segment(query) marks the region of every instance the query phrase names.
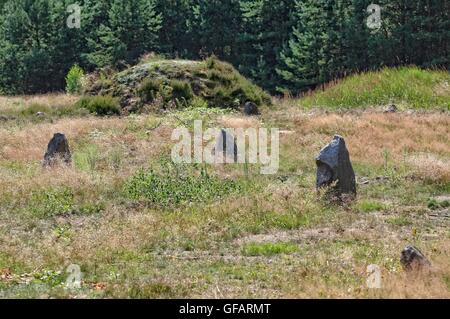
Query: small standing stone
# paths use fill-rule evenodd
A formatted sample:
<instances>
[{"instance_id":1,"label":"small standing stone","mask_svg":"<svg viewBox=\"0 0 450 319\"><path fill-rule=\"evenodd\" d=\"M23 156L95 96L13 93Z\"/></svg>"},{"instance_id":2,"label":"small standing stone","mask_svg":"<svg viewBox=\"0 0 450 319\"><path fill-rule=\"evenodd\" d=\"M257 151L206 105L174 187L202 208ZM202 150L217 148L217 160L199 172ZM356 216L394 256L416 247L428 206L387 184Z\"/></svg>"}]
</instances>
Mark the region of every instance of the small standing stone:
<instances>
[{"instance_id":1,"label":"small standing stone","mask_svg":"<svg viewBox=\"0 0 450 319\"><path fill-rule=\"evenodd\" d=\"M336 183L331 190L334 196L340 197L343 195L356 195L356 177L350 160L350 156L344 138L336 134L332 142L322 149L319 155L316 159L317 169L317 188L319 189L330 186Z\"/></svg>"},{"instance_id":2,"label":"small standing stone","mask_svg":"<svg viewBox=\"0 0 450 319\"><path fill-rule=\"evenodd\" d=\"M56 133L50 141L48 145L47 151L44 157L43 166L46 167L53 166L59 162L66 163L64 164L71 165L72 159L68 141L64 134Z\"/></svg>"},{"instance_id":3,"label":"small standing stone","mask_svg":"<svg viewBox=\"0 0 450 319\"><path fill-rule=\"evenodd\" d=\"M260 113L258 107L255 103L251 102L246 102L244 108L244 114L248 116L252 116L259 115Z\"/></svg>"},{"instance_id":4,"label":"small standing stone","mask_svg":"<svg viewBox=\"0 0 450 319\"><path fill-rule=\"evenodd\" d=\"M410 271L418 270L431 266L431 264L421 251L415 247L411 246L408 246L402 251L401 256L401 263L405 271Z\"/></svg>"}]
</instances>

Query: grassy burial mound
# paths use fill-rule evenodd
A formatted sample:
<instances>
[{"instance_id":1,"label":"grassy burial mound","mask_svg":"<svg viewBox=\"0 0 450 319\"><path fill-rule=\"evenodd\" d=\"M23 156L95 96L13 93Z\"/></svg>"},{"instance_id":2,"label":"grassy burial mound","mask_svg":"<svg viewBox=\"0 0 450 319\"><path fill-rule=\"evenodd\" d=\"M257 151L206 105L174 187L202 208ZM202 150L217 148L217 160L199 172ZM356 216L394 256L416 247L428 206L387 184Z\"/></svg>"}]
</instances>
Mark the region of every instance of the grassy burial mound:
<instances>
[{"instance_id":1,"label":"grassy burial mound","mask_svg":"<svg viewBox=\"0 0 450 319\"><path fill-rule=\"evenodd\" d=\"M204 106L237 109L244 106L245 102L252 102L259 106L271 103L271 97L260 88L252 83L236 71L230 64L222 62L214 58L203 61L175 60L151 60L143 61L137 65L117 73L106 74L102 73L89 76L87 80L85 91L86 95L97 95L110 96L119 100L120 105L125 112L137 112L147 109L166 109L181 108L191 106Z\"/></svg>"},{"instance_id":2,"label":"grassy burial mound","mask_svg":"<svg viewBox=\"0 0 450 319\"><path fill-rule=\"evenodd\" d=\"M316 106L330 108L350 108L383 106L394 104L401 109L433 109L450 110L450 75L448 71L430 70L425 70L415 67L404 67L400 68L385 68L380 71L357 74L331 84L324 90L316 91L308 95L301 100L301 104L306 107Z\"/></svg>"}]
</instances>

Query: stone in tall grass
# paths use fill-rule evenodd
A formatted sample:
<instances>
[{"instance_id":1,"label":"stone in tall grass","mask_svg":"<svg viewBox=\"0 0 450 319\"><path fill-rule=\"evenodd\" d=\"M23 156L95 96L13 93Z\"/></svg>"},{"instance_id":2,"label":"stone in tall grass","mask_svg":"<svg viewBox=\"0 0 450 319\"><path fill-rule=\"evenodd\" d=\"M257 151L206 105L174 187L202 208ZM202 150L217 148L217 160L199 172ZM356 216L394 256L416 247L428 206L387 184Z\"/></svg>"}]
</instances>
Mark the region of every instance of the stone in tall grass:
<instances>
[{"instance_id":1,"label":"stone in tall grass","mask_svg":"<svg viewBox=\"0 0 450 319\"><path fill-rule=\"evenodd\" d=\"M407 246L402 252L400 261L405 271L415 271L424 269L429 267L431 264L421 251L415 247L411 246Z\"/></svg>"},{"instance_id":2,"label":"stone in tall grass","mask_svg":"<svg viewBox=\"0 0 450 319\"><path fill-rule=\"evenodd\" d=\"M248 116L255 116L260 114L258 106L255 103L251 102L246 102L244 108L244 114Z\"/></svg>"},{"instance_id":3,"label":"stone in tall grass","mask_svg":"<svg viewBox=\"0 0 450 319\"><path fill-rule=\"evenodd\" d=\"M326 187L330 187L330 195L337 198L342 198L342 195L347 195L352 197L356 195L356 177L350 160L350 156L344 138L338 135L336 135L330 144L323 148L316 159L317 169L317 188L321 189Z\"/></svg>"},{"instance_id":4,"label":"stone in tall grass","mask_svg":"<svg viewBox=\"0 0 450 319\"><path fill-rule=\"evenodd\" d=\"M47 151L45 154L43 164L44 167L49 167L54 166L59 163L63 163L69 166L72 162L72 158L70 150L68 141L65 135L60 133L56 133L50 141L48 145Z\"/></svg>"}]
</instances>

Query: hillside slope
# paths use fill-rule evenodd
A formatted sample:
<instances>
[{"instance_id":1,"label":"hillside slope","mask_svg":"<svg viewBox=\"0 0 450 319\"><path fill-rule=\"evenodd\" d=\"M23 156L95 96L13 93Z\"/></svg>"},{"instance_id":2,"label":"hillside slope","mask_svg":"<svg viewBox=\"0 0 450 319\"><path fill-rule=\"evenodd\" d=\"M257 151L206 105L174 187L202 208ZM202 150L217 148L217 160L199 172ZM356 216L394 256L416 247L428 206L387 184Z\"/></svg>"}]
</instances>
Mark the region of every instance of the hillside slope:
<instances>
[{"instance_id":1,"label":"hillside slope","mask_svg":"<svg viewBox=\"0 0 450 319\"><path fill-rule=\"evenodd\" d=\"M377 72L369 72L351 76L335 83L331 83L323 90L313 92L299 101L301 105L307 107L317 106L331 108L350 108L361 107L384 106L390 104L394 104L404 109L439 109L450 110L450 73L447 71L427 70L423 70L416 67L405 67L401 68L385 68Z\"/></svg>"}]
</instances>

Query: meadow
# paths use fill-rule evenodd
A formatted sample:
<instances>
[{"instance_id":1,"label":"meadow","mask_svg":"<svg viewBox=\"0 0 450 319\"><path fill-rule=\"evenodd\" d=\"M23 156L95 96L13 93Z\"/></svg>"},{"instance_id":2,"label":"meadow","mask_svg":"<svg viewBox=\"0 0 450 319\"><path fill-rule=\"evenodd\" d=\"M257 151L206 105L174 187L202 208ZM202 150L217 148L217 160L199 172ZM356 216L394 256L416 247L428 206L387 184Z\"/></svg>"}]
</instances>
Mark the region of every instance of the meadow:
<instances>
[{"instance_id":1,"label":"meadow","mask_svg":"<svg viewBox=\"0 0 450 319\"><path fill-rule=\"evenodd\" d=\"M450 96L448 73L412 69L391 70L348 79L302 98L273 99L273 105L262 107L260 116L248 117L236 110L194 107L164 112L150 112L125 116L97 116L77 106L78 97L64 94L12 97L0 97L0 297L39 298L415 298L450 298L450 115L448 111ZM170 160L172 130L200 119L210 127L244 128L253 127L279 128L281 132L280 170L274 175L261 175L258 165L175 165ZM357 177L358 195L357 200L339 205L326 202L315 189L315 157L335 133L345 137ZM49 140L58 131L67 135L73 156L73 166L43 169L41 163ZM419 247L434 266L427 272L411 274L403 271L399 254L408 243ZM81 289L66 289L67 267L72 264L80 265L83 276ZM368 289L366 269L372 263L382 268L382 289ZM400 107L397 113L383 113L384 106L394 103ZM389 80L389 76L398 78L397 82Z\"/></svg>"}]
</instances>

